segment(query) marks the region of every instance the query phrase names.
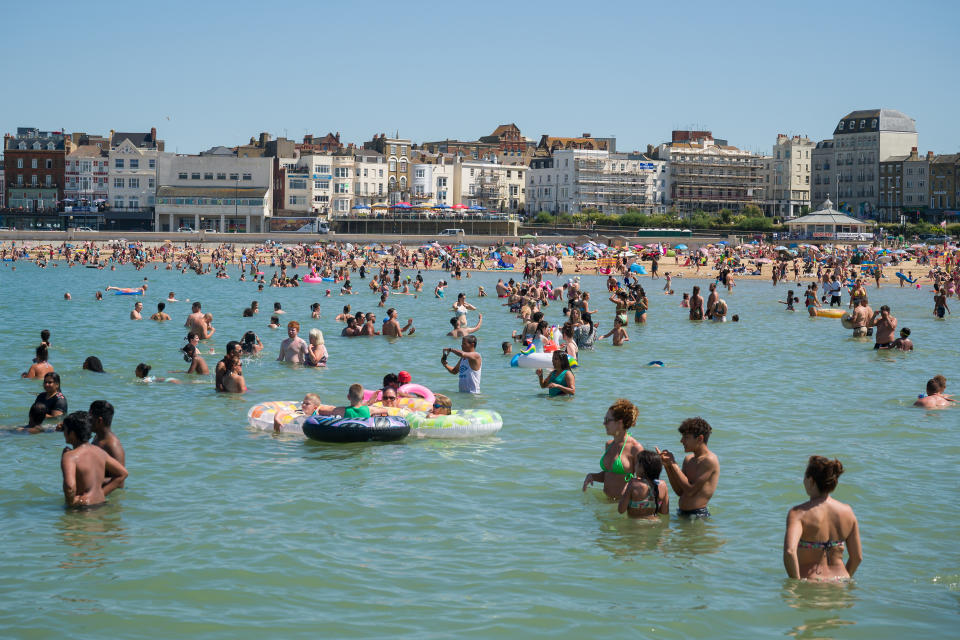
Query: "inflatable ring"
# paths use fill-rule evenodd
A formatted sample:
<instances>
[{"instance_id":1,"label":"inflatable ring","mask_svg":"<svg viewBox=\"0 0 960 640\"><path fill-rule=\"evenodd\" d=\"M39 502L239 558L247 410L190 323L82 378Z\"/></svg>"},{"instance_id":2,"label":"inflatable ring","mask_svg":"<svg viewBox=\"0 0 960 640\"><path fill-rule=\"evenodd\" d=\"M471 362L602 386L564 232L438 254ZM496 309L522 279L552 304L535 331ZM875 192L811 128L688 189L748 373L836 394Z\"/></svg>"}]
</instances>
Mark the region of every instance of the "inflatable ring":
<instances>
[{"instance_id":1,"label":"inflatable ring","mask_svg":"<svg viewBox=\"0 0 960 640\"><path fill-rule=\"evenodd\" d=\"M842 318L845 312L841 309L833 308L824 308L820 307L815 310L815 314L819 317L836 318Z\"/></svg>"},{"instance_id":2,"label":"inflatable ring","mask_svg":"<svg viewBox=\"0 0 960 640\"><path fill-rule=\"evenodd\" d=\"M531 369L545 368L546 369L552 368L552 353L538 353L524 354L517 354L511 361L511 367Z\"/></svg>"},{"instance_id":3,"label":"inflatable ring","mask_svg":"<svg viewBox=\"0 0 960 640\"><path fill-rule=\"evenodd\" d=\"M429 411L433 409L434 400L428 400L424 398L414 397L398 397L395 408L407 411ZM369 405L375 407L385 407L380 400ZM384 408L391 409L395 407L386 407Z\"/></svg>"},{"instance_id":4,"label":"inflatable ring","mask_svg":"<svg viewBox=\"0 0 960 640\"><path fill-rule=\"evenodd\" d=\"M560 349L559 345L555 342L551 340L543 344L543 353L551 353Z\"/></svg>"},{"instance_id":5,"label":"inflatable ring","mask_svg":"<svg viewBox=\"0 0 960 640\"><path fill-rule=\"evenodd\" d=\"M378 389L370 390L364 389L362 400L362 404L368 404L373 400L379 401L382 394L382 390Z\"/></svg>"},{"instance_id":6,"label":"inflatable ring","mask_svg":"<svg viewBox=\"0 0 960 640\"><path fill-rule=\"evenodd\" d=\"M443 438L450 439L488 436L497 433L502 427L502 419L499 413L487 410L456 410L447 415L429 417L424 413L417 412L410 414L407 418L410 428L410 435L422 438Z\"/></svg>"},{"instance_id":7,"label":"inflatable ring","mask_svg":"<svg viewBox=\"0 0 960 640\"><path fill-rule=\"evenodd\" d=\"M303 433L302 426L307 417L300 410L300 403L289 401L270 401L254 405L248 412L247 417L249 426L257 430L274 432L274 417L279 414L281 426L280 432Z\"/></svg>"},{"instance_id":8,"label":"inflatable ring","mask_svg":"<svg viewBox=\"0 0 960 640\"><path fill-rule=\"evenodd\" d=\"M308 275L303 277L301 281L305 283L316 284L322 283L323 279L317 276Z\"/></svg>"},{"instance_id":9,"label":"inflatable ring","mask_svg":"<svg viewBox=\"0 0 960 640\"><path fill-rule=\"evenodd\" d=\"M368 418L348 418L333 416L312 416L303 423L303 432L308 438L323 442L337 443L379 441L385 442L403 439L410 433L410 426L404 418L396 416L380 416Z\"/></svg>"},{"instance_id":10,"label":"inflatable ring","mask_svg":"<svg viewBox=\"0 0 960 640\"><path fill-rule=\"evenodd\" d=\"M845 312L841 317L841 322L842 326L846 329L853 329L854 327L852 319L852 315L848 312Z\"/></svg>"},{"instance_id":11,"label":"inflatable ring","mask_svg":"<svg viewBox=\"0 0 960 640\"><path fill-rule=\"evenodd\" d=\"M400 385L399 390L401 394L412 394L426 400L430 403L431 407L435 401L435 394L430 390L422 385L411 383Z\"/></svg>"}]
</instances>

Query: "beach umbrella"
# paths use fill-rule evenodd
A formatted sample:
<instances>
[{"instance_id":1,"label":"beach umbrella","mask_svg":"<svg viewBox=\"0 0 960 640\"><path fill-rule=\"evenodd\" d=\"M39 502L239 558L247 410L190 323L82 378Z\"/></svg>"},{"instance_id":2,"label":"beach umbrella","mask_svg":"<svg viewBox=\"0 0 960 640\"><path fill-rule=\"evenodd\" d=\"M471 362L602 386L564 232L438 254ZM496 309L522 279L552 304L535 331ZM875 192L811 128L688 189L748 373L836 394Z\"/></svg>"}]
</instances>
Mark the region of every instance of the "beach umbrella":
<instances>
[{"instance_id":1,"label":"beach umbrella","mask_svg":"<svg viewBox=\"0 0 960 640\"><path fill-rule=\"evenodd\" d=\"M726 245L729 244L728 241L722 240L717 243L718 244Z\"/></svg>"},{"instance_id":2,"label":"beach umbrella","mask_svg":"<svg viewBox=\"0 0 960 640\"><path fill-rule=\"evenodd\" d=\"M451 207L454 209L460 209L458 210L468 209L468 206L461 203L460 204L456 204Z\"/></svg>"},{"instance_id":3,"label":"beach umbrella","mask_svg":"<svg viewBox=\"0 0 960 640\"><path fill-rule=\"evenodd\" d=\"M775 247L775 250L780 251L787 251L787 247L782 245Z\"/></svg>"},{"instance_id":4,"label":"beach umbrella","mask_svg":"<svg viewBox=\"0 0 960 640\"><path fill-rule=\"evenodd\" d=\"M369 206L365 205L355 205L351 208L354 210L369 210L370 208Z\"/></svg>"},{"instance_id":5,"label":"beach umbrella","mask_svg":"<svg viewBox=\"0 0 960 640\"><path fill-rule=\"evenodd\" d=\"M798 246L798 244L796 243L792 243L788 246L791 248L797 248Z\"/></svg>"},{"instance_id":6,"label":"beach umbrella","mask_svg":"<svg viewBox=\"0 0 960 640\"><path fill-rule=\"evenodd\" d=\"M674 246L674 249L681 250L687 250L688 248L689 247L685 244L681 243Z\"/></svg>"}]
</instances>

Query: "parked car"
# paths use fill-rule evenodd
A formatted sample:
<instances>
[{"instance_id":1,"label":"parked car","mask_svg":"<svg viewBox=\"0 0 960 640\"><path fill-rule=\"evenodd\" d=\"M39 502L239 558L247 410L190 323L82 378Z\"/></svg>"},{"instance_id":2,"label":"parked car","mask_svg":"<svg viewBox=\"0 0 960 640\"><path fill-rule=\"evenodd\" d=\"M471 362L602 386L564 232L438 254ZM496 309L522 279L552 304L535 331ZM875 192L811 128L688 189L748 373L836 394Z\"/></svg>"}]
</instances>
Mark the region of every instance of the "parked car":
<instances>
[{"instance_id":1,"label":"parked car","mask_svg":"<svg viewBox=\"0 0 960 640\"><path fill-rule=\"evenodd\" d=\"M330 231L328 223L324 222L318 222L317 227L317 233L322 234L328 234Z\"/></svg>"},{"instance_id":2,"label":"parked car","mask_svg":"<svg viewBox=\"0 0 960 640\"><path fill-rule=\"evenodd\" d=\"M88 232L94 232L95 230L89 227L85 226L75 227L75 231Z\"/></svg>"},{"instance_id":3,"label":"parked car","mask_svg":"<svg viewBox=\"0 0 960 640\"><path fill-rule=\"evenodd\" d=\"M198 232L194 229L190 227L180 227L177 232L184 233L196 233Z\"/></svg>"},{"instance_id":4,"label":"parked car","mask_svg":"<svg viewBox=\"0 0 960 640\"><path fill-rule=\"evenodd\" d=\"M464 229L460 228L448 228L439 232L438 236L457 236L466 235Z\"/></svg>"}]
</instances>

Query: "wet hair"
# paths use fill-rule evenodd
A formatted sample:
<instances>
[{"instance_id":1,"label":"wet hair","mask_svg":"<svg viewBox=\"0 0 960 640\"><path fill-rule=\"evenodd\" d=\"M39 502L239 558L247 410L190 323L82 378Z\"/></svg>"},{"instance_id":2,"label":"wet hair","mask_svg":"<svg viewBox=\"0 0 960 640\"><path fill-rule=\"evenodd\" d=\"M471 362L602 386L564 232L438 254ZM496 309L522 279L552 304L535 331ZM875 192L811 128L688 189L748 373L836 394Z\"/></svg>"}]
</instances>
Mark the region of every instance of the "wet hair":
<instances>
[{"instance_id":1,"label":"wet hair","mask_svg":"<svg viewBox=\"0 0 960 640\"><path fill-rule=\"evenodd\" d=\"M889 313L890 311L890 307L887 305L882 305L880 309L880 311L885 311Z\"/></svg>"},{"instance_id":2,"label":"wet hair","mask_svg":"<svg viewBox=\"0 0 960 640\"><path fill-rule=\"evenodd\" d=\"M512 344L508 341L504 341L501 345L502 349L505 349L511 345Z\"/></svg>"},{"instance_id":3,"label":"wet hair","mask_svg":"<svg viewBox=\"0 0 960 640\"><path fill-rule=\"evenodd\" d=\"M201 308L201 303L198 301L196 301L192 303L192 310L195 312L200 310Z\"/></svg>"},{"instance_id":4,"label":"wet hair","mask_svg":"<svg viewBox=\"0 0 960 640\"><path fill-rule=\"evenodd\" d=\"M946 387L946 382L947 384L946 378L941 374L937 374L932 380L936 382L938 387L938 392L943 391Z\"/></svg>"},{"instance_id":5,"label":"wet hair","mask_svg":"<svg viewBox=\"0 0 960 640\"><path fill-rule=\"evenodd\" d=\"M281 303L279 302L274 302L274 310L278 310L281 309Z\"/></svg>"},{"instance_id":6,"label":"wet hair","mask_svg":"<svg viewBox=\"0 0 960 640\"><path fill-rule=\"evenodd\" d=\"M279 317L275 315L272 315L270 319L270 324L274 324L279 325Z\"/></svg>"},{"instance_id":7,"label":"wet hair","mask_svg":"<svg viewBox=\"0 0 960 640\"><path fill-rule=\"evenodd\" d=\"M622 422L625 430L631 428L636 422L639 412L636 406L627 399L619 398L611 405L608 410L613 416L613 418Z\"/></svg>"},{"instance_id":8,"label":"wet hair","mask_svg":"<svg viewBox=\"0 0 960 640\"><path fill-rule=\"evenodd\" d=\"M166 306L164 302L158 302L157 307L158 312L163 312Z\"/></svg>"},{"instance_id":9,"label":"wet hair","mask_svg":"<svg viewBox=\"0 0 960 640\"><path fill-rule=\"evenodd\" d=\"M443 394L439 393L435 394L434 409L445 409L449 410L452 409L452 403L451 399L447 396Z\"/></svg>"},{"instance_id":10,"label":"wet hair","mask_svg":"<svg viewBox=\"0 0 960 640\"><path fill-rule=\"evenodd\" d=\"M143 363L139 363L136 367L135 371L135 375L139 378L146 378L149 374L151 367L150 365Z\"/></svg>"},{"instance_id":11,"label":"wet hair","mask_svg":"<svg viewBox=\"0 0 960 640\"><path fill-rule=\"evenodd\" d=\"M48 357L48 349L45 344L41 344L36 347L35 352L37 362L42 362L47 361Z\"/></svg>"},{"instance_id":12,"label":"wet hair","mask_svg":"<svg viewBox=\"0 0 960 640\"><path fill-rule=\"evenodd\" d=\"M821 493L830 493L837 487L838 483L839 477L844 471L842 463L836 459L830 460L825 457L814 455L809 458L808 465L805 472L805 476L812 479Z\"/></svg>"},{"instance_id":13,"label":"wet hair","mask_svg":"<svg viewBox=\"0 0 960 640\"><path fill-rule=\"evenodd\" d=\"M927 381L925 389L927 395L931 395L939 393L942 389L937 378L932 378Z\"/></svg>"},{"instance_id":14,"label":"wet hair","mask_svg":"<svg viewBox=\"0 0 960 640\"><path fill-rule=\"evenodd\" d=\"M312 311L314 310L318 310L320 307L320 303L318 302L313 302L310 307Z\"/></svg>"},{"instance_id":15,"label":"wet hair","mask_svg":"<svg viewBox=\"0 0 960 640\"><path fill-rule=\"evenodd\" d=\"M569 357L567 353L562 351L554 351L553 358L560 358L560 363L561 371L564 371L570 369Z\"/></svg>"},{"instance_id":16,"label":"wet hair","mask_svg":"<svg viewBox=\"0 0 960 640\"><path fill-rule=\"evenodd\" d=\"M463 337L464 338L462 339L475 348L477 346L477 342L478 342L477 338L475 335L471 334Z\"/></svg>"},{"instance_id":17,"label":"wet hair","mask_svg":"<svg viewBox=\"0 0 960 640\"><path fill-rule=\"evenodd\" d=\"M458 324L458 318L456 317L454 317L450 319L450 324L455 328L457 328Z\"/></svg>"},{"instance_id":18,"label":"wet hair","mask_svg":"<svg viewBox=\"0 0 960 640\"><path fill-rule=\"evenodd\" d=\"M389 387L399 388L400 384L398 375L394 373L388 373L383 377L382 384L382 388L385 389Z\"/></svg>"},{"instance_id":19,"label":"wet hair","mask_svg":"<svg viewBox=\"0 0 960 640\"><path fill-rule=\"evenodd\" d=\"M910 329L905 327L906 328L901 329L901 334L904 338L908 338L911 334L911 330Z\"/></svg>"},{"instance_id":20,"label":"wet hair","mask_svg":"<svg viewBox=\"0 0 960 640\"><path fill-rule=\"evenodd\" d=\"M49 378L57 384L58 390L61 384L61 380L59 374L55 372L49 372L44 375L44 382Z\"/></svg>"},{"instance_id":21,"label":"wet hair","mask_svg":"<svg viewBox=\"0 0 960 640\"><path fill-rule=\"evenodd\" d=\"M226 343L226 353L228 356L234 353L237 347L241 346L240 342L236 341L230 341Z\"/></svg>"},{"instance_id":22,"label":"wet hair","mask_svg":"<svg viewBox=\"0 0 960 640\"><path fill-rule=\"evenodd\" d=\"M660 457L655 451L648 449L644 449L637 454L636 467L639 476L652 481L660 477L662 470L662 463Z\"/></svg>"},{"instance_id":23,"label":"wet hair","mask_svg":"<svg viewBox=\"0 0 960 640\"><path fill-rule=\"evenodd\" d=\"M46 329L42 330L41 329L40 336L42 341L47 343L49 342L50 334L51 336L50 330Z\"/></svg>"},{"instance_id":24,"label":"wet hair","mask_svg":"<svg viewBox=\"0 0 960 640\"><path fill-rule=\"evenodd\" d=\"M111 426L114 413L114 408L112 404L105 400L95 400L90 405L89 410L89 414L92 422L99 418L103 421L103 424L106 428Z\"/></svg>"},{"instance_id":25,"label":"wet hair","mask_svg":"<svg viewBox=\"0 0 960 640\"><path fill-rule=\"evenodd\" d=\"M697 417L685 419L680 425L678 431L684 435L688 434L694 437L702 436L705 445L708 441L713 428L702 418L698 416Z\"/></svg>"},{"instance_id":26,"label":"wet hair","mask_svg":"<svg viewBox=\"0 0 960 640\"><path fill-rule=\"evenodd\" d=\"M356 403L361 401L363 397L363 387L360 383L355 383L350 386L348 390L348 398L351 403Z\"/></svg>"},{"instance_id":27,"label":"wet hair","mask_svg":"<svg viewBox=\"0 0 960 640\"><path fill-rule=\"evenodd\" d=\"M298 332L300 329L300 323L296 321L289 321L287 327L288 329L293 328L295 328Z\"/></svg>"},{"instance_id":28,"label":"wet hair","mask_svg":"<svg viewBox=\"0 0 960 640\"><path fill-rule=\"evenodd\" d=\"M83 370L88 370L94 372L103 373L104 371L102 364L98 357L94 356L88 356L84 361L82 367Z\"/></svg>"},{"instance_id":29,"label":"wet hair","mask_svg":"<svg viewBox=\"0 0 960 640\"><path fill-rule=\"evenodd\" d=\"M30 406L28 414L28 422L31 427L42 423L46 417L47 411L46 405L41 402L36 402Z\"/></svg>"},{"instance_id":30,"label":"wet hair","mask_svg":"<svg viewBox=\"0 0 960 640\"><path fill-rule=\"evenodd\" d=\"M78 411L68 414L63 421L63 429L64 433L68 433L73 432L80 442L89 442L92 432L90 416L88 412L84 411Z\"/></svg>"},{"instance_id":31,"label":"wet hair","mask_svg":"<svg viewBox=\"0 0 960 640\"><path fill-rule=\"evenodd\" d=\"M395 308L391 308L388 308L386 313L387 313L388 318L395 312Z\"/></svg>"},{"instance_id":32,"label":"wet hair","mask_svg":"<svg viewBox=\"0 0 960 640\"><path fill-rule=\"evenodd\" d=\"M243 335L242 342L242 347L246 348L247 345L255 345L257 341L257 337L256 333L252 331L248 331Z\"/></svg>"},{"instance_id":33,"label":"wet hair","mask_svg":"<svg viewBox=\"0 0 960 640\"><path fill-rule=\"evenodd\" d=\"M192 361L197 354L197 348L192 344L188 343L181 349L184 355L184 361L188 362Z\"/></svg>"}]
</instances>

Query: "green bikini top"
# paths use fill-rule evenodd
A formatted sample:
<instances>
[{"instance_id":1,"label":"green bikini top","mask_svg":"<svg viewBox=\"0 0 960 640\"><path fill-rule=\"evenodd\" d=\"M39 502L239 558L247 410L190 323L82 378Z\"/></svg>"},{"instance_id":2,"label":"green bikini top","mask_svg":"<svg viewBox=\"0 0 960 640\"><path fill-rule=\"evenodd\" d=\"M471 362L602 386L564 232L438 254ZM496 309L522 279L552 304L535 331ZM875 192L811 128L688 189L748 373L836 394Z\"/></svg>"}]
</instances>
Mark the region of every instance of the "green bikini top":
<instances>
[{"instance_id":1,"label":"green bikini top","mask_svg":"<svg viewBox=\"0 0 960 640\"><path fill-rule=\"evenodd\" d=\"M610 448L614 443L612 442L607 447L603 455L601 456L600 465L602 471L617 474L623 476L626 481L632 480L635 476L635 474L626 472L623 466L621 459L626 442L626 438L625 438L621 447L620 451L615 458L609 470L604 465L604 459Z\"/></svg>"}]
</instances>

